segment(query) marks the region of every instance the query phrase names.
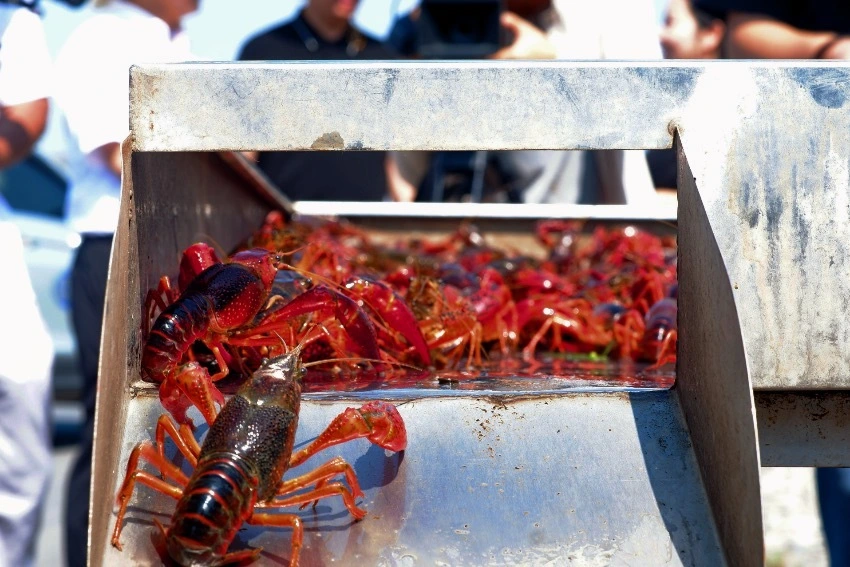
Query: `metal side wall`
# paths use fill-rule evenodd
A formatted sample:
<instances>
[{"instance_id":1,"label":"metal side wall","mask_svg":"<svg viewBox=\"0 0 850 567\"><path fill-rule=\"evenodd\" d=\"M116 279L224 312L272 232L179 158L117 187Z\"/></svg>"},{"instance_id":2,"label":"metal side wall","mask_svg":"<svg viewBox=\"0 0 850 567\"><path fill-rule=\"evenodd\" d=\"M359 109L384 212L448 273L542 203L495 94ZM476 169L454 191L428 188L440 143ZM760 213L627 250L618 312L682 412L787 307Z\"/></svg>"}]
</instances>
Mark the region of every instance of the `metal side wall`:
<instances>
[{"instance_id":1,"label":"metal side wall","mask_svg":"<svg viewBox=\"0 0 850 567\"><path fill-rule=\"evenodd\" d=\"M719 532L730 565L759 567L764 564L764 551L759 480L759 461L753 395L735 302L724 263L700 197L698 186L689 166L687 148L676 134L675 142L678 158L679 213L678 234L678 326L677 381L674 387L681 403Z\"/></svg>"}]
</instances>

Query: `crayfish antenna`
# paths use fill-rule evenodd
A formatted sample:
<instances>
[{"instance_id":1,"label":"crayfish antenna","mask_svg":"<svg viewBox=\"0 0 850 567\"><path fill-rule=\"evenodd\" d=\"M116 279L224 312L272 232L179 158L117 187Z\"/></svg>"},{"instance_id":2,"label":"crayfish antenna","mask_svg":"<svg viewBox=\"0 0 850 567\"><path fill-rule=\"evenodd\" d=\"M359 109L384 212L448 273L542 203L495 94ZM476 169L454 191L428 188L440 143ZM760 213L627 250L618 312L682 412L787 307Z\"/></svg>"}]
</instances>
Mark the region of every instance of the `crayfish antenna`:
<instances>
[{"instance_id":1,"label":"crayfish antenna","mask_svg":"<svg viewBox=\"0 0 850 567\"><path fill-rule=\"evenodd\" d=\"M283 348L284 352L288 352L288 346L286 342L283 338L277 331L273 331L273 333L279 340L280 341ZM301 345L300 344L297 348L296 346L296 352L300 352Z\"/></svg>"}]
</instances>

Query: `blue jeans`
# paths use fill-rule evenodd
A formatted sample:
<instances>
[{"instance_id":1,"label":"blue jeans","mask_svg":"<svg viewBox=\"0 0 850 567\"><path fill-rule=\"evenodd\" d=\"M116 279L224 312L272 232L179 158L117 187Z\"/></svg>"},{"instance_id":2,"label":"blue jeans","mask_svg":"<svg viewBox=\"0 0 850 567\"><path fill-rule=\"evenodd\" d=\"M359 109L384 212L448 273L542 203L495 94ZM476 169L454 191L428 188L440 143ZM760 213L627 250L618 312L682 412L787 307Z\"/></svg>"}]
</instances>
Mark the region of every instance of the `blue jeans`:
<instances>
[{"instance_id":1,"label":"blue jeans","mask_svg":"<svg viewBox=\"0 0 850 567\"><path fill-rule=\"evenodd\" d=\"M820 509L823 526L831 567L850 567L850 468L819 468L816 472L816 476Z\"/></svg>"}]
</instances>

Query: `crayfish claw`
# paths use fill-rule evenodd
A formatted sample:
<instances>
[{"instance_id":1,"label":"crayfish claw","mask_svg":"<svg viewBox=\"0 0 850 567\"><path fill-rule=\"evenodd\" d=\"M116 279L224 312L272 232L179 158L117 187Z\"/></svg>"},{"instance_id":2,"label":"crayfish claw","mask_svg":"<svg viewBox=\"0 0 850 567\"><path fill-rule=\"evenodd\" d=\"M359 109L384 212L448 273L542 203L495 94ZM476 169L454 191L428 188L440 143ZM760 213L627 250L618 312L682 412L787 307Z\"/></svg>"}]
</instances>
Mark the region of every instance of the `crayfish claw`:
<instances>
[{"instance_id":1,"label":"crayfish claw","mask_svg":"<svg viewBox=\"0 0 850 567\"><path fill-rule=\"evenodd\" d=\"M396 452L404 450L407 445L407 437L405 424L396 407L392 404L381 401L372 401L362 406L358 411L368 424L371 432L368 438L371 442L383 448Z\"/></svg>"},{"instance_id":2,"label":"crayfish claw","mask_svg":"<svg viewBox=\"0 0 850 567\"><path fill-rule=\"evenodd\" d=\"M333 421L313 443L292 455L290 463L291 468L297 466L318 452L343 442L365 437L371 442L383 448L397 452L405 449L407 445L407 435L403 419L394 405L383 401L372 401L357 409L349 407Z\"/></svg>"}]
</instances>

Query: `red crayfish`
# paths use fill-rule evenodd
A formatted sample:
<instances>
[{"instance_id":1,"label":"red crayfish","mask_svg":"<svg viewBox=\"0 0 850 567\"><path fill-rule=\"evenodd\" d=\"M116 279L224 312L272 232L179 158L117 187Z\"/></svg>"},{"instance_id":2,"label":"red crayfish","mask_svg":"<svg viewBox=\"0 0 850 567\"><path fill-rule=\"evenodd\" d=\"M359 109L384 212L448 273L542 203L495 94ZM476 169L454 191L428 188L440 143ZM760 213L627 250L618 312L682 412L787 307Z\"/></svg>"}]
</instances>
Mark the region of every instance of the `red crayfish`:
<instances>
[{"instance_id":1,"label":"red crayfish","mask_svg":"<svg viewBox=\"0 0 850 567\"><path fill-rule=\"evenodd\" d=\"M356 499L363 495L351 465L338 457L299 477L281 480L287 470L299 465L318 452L336 444L364 437L379 446L392 451L405 450L407 442L405 424L394 405L374 400L357 409L347 408L308 446L293 454L301 397L301 383L306 366L300 359L300 346L291 352L266 361L223 407L200 447L187 424L178 427L168 415L162 415L157 423L155 444L148 440L140 443L131 452L125 477L117 497L119 508L111 542L119 550L124 517L136 484L140 482L179 501L168 528L156 522L165 538L167 553L181 565L219 565L256 559L262 549L226 552L243 523L291 528L293 532L290 565L297 566L303 535L302 521L297 514L268 512L297 505L303 507L324 498L340 496L354 519L362 519L367 513L356 505ZM173 439L179 451L195 468L189 479L179 467L164 456L165 433ZM139 469L140 458L159 469L161 477ZM333 478L344 476L348 486Z\"/></svg>"},{"instance_id":2,"label":"red crayfish","mask_svg":"<svg viewBox=\"0 0 850 567\"><path fill-rule=\"evenodd\" d=\"M250 243L265 246L269 254L285 254L296 271L309 272L330 289L353 300L365 314L376 333L379 357L389 363L415 364L440 370L489 366L519 356L528 361L546 352L589 353L620 359L665 364L675 357L675 315L670 316L669 297L676 281L675 239L660 237L633 226L614 228L599 226L589 232L577 221L550 220L538 223L536 236L548 254L545 259L536 259L492 246L474 226L464 224L445 240L410 239L389 244L343 222L314 219L294 220L272 212ZM220 355L236 358L233 348L266 348L277 340L272 333L280 332L283 315L271 318L262 311L253 321L229 330L217 344L214 336L203 340ZM346 345L337 340L332 352L341 358L351 346L361 345L358 353L364 356L361 340ZM657 304L667 305L661 314Z\"/></svg>"},{"instance_id":3,"label":"red crayfish","mask_svg":"<svg viewBox=\"0 0 850 567\"><path fill-rule=\"evenodd\" d=\"M215 417L215 404L223 405L223 396L214 383L227 375L234 358L235 346L270 346L279 342L274 333L288 328L287 321L311 312L322 320L334 317L348 338L342 339L347 351L352 350L365 359L380 360L375 330L366 313L350 298L324 285L317 285L291 299L278 309L262 311L269 304L274 280L279 267L285 267L279 256L262 249L254 249L236 253L225 263L219 262L209 245L197 244L188 249L181 264L179 298L166 277L162 278L157 291L150 294L146 302L146 311L150 319L155 304L163 308L147 335L142 354L142 373L144 378L160 384L160 398L164 407L181 423L189 423L186 411L194 404L209 424ZM214 375L192 357L191 346L199 339L213 352L219 370ZM170 304L166 305L162 299L163 294Z\"/></svg>"}]
</instances>

